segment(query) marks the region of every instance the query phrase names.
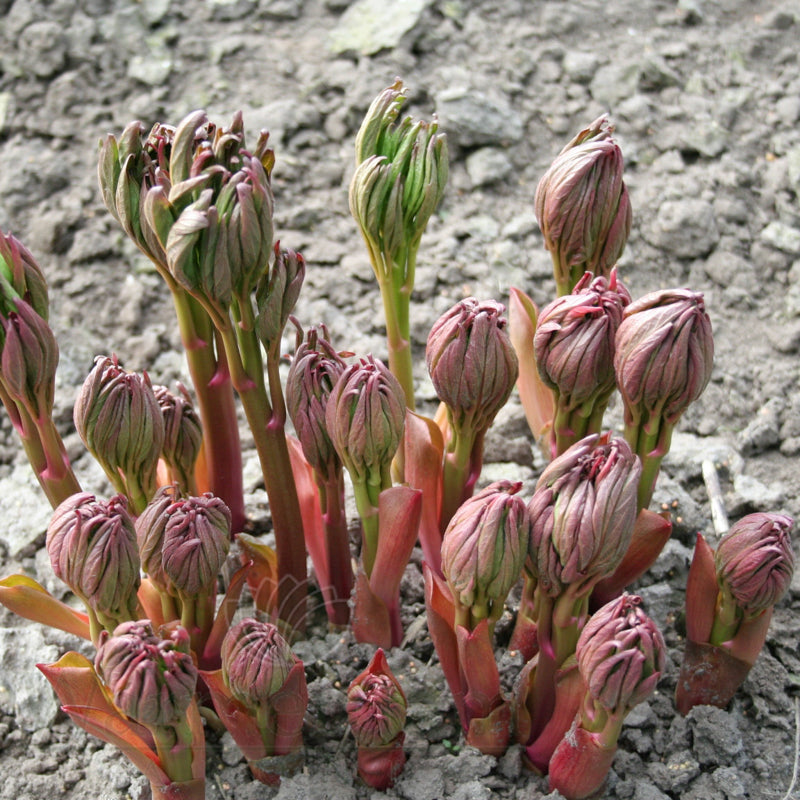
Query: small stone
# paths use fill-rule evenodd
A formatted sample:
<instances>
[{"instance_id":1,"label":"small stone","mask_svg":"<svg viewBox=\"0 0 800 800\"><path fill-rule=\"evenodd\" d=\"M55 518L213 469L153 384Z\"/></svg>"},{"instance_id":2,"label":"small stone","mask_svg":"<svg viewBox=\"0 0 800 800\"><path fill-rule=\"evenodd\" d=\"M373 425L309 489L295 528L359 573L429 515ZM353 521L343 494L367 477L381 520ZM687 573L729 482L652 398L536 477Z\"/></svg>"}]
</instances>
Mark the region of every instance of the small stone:
<instances>
[{"instance_id":1,"label":"small stone","mask_svg":"<svg viewBox=\"0 0 800 800\"><path fill-rule=\"evenodd\" d=\"M489 185L499 182L508 177L513 172L513 165L504 151L496 148L485 147L477 150L470 154L466 160L466 169L472 183L473 188Z\"/></svg>"},{"instance_id":2,"label":"small stone","mask_svg":"<svg viewBox=\"0 0 800 800\"><path fill-rule=\"evenodd\" d=\"M742 736L737 724L736 717L721 709L711 706L696 706L686 715L694 735L694 754L702 766L728 765L743 749Z\"/></svg>"},{"instance_id":3,"label":"small stone","mask_svg":"<svg viewBox=\"0 0 800 800\"><path fill-rule=\"evenodd\" d=\"M643 232L648 241L655 246L680 258L700 258L709 254L720 238L712 205L701 199L688 198L683 200L667 200L662 203L650 228Z\"/></svg>"},{"instance_id":4,"label":"small stone","mask_svg":"<svg viewBox=\"0 0 800 800\"><path fill-rule=\"evenodd\" d=\"M800 230L779 221L772 221L764 228L758 236L761 241L769 246L791 255L800 255Z\"/></svg>"},{"instance_id":5,"label":"small stone","mask_svg":"<svg viewBox=\"0 0 800 800\"><path fill-rule=\"evenodd\" d=\"M173 69L173 61L169 50L161 40L148 42L148 52L141 55L134 55L130 60L128 66L128 77L141 82L149 86L159 86L164 85Z\"/></svg>"},{"instance_id":6,"label":"small stone","mask_svg":"<svg viewBox=\"0 0 800 800\"><path fill-rule=\"evenodd\" d=\"M18 556L30 548L45 533L53 511L42 497L41 489L29 465L25 463L15 466L7 477L0 479L0 516L4 521L0 531L0 542L6 546L11 555Z\"/></svg>"},{"instance_id":7,"label":"small stone","mask_svg":"<svg viewBox=\"0 0 800 800\"><path fill-rule=\"evenodd\" d=\"M521 116L500 93L490 96L465 86L456 86L444 90L436 96L436 107L443 129L456 144L463 147L477 147L487 145L500 145L519 142L523 138L524 128Z\"/></svg>"},{"instance_id":8,"label":"small stone","mask_svg":"<svg viewBox=\"0 0 800 800\"><path fill-rule=\"evenodd\" d=\"M598 67L599 62L597 56L592 53L587 52L570 50L565 55L563 61L563 68L567 75L572 81L585 84L590 83Z\"/></svg>"},{"instance_id":9,"label":"small stone","mask_svg":"<svg viewBox=\"0 0 800 800\"><path fill-rule=\"evenodd\" d=\"M597 102L606 107L614 107L623 100L636 94L640 71L639 64L634 61L614 60L612 63L598 67L590 83L590 90L593 97Z\"/></svg>"},{"instance_id":10,"label":"small stone","mask_svg":"<svg viewBox=\"0 0 800 800\"><path fill-rule=\"evenodd\" d=\"M779 444L780 438L779 410L777 402L769 401L757 411L756 415L739 435L738 439L743 455L753 455L764 451Z\"/></svg>"},{"instance_id":11,"label":"small stone","mask_svg":"<svg viewBox=\"0 0 800 800\"><path fill-rule=\"evenodd\" d=\"M329 47L335 53L355 52L370 55L385 49L392 49L399 45L403 37L417 25L424 10L429 4L431 0L356 0L345 12L329 37Z\"/></svg>"},{"instance_id":12,"label":"small stone","mask_svg":"<svg viewBox=\"0 0 800 800\"><path fill-rule=\"evenodd\" d=\"M739 474L734 477L734 492L738 500L747 508L768 512L783 502L785 493L779 486L769 487L757 479L749 475Z\"/></svg>"}]
</instances>

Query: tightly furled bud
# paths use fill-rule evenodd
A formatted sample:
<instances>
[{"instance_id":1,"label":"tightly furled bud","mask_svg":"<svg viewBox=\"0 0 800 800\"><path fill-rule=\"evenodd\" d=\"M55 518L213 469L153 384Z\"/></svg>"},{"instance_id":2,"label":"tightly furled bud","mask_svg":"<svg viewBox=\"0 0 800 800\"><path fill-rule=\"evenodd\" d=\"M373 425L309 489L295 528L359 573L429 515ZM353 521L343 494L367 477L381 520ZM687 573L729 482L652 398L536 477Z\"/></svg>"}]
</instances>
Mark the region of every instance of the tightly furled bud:
<instances>
[{"instance_id":1,"label":"tightly furled bud","mask_svg":"<svg viewBox=\"0 0 800 800\"><path fill-rule=\"evenodd\" d=\"M168 726L182 722L193 699L197 680L197 670L189 650L189 636L183 628L175 627L165 639L155 634L148 619L121 623L110 636L105 630L101 635L95 662L96 669L111 692L114 703L125 715L145 726Z\"/></svg>"},{"instance_id":2,"label":"tightly furled bud","mask_svg":"<svg viewBox=\"0 0 800 800\"><path fill-rule=\"evenodd\" d=\"M134 523L127 511L125 498L120 495L111 498L108 502L98 501L94 495L85 492L76 494L60 504L53 513L47 532L46 546L54 573L59 578L94 611L103 627L112 627L121 622L135 618L137 607L137 591L140 584L139 563Z\"/></svg>"},{"instance_id":3,"label":"tightly furled bud","mask_svg":"<svg viewBox=\"0 0 800 800\"><path fill-rule=\"evenodd\" d=\"M163 571L178 591L190 597L215 591L217 577L229 551L231 531L231 513L224 501L206 492L202 497L191 497L174 502L165 512L168 518L164 529L162 551Z\"/></svg>"},{"instance_id":4,"label":"tightly furled bud","mask_svg":"<svg viewBox=\"0 0 800 800\"><path fill-rule=\"evenodd\" d=\"M610 714L623 715L650 696L655 689L665 665L665 645L662 635L654 623L640 608L641 598L634 595L624 594L596 611L583 628L576 647L578 667L591 698Z\"/></svg>"},{"instance_id":5,"label":"tightly furled bud","mask_svg":"<svg viewBox=\"0 0 800 800\"><path fill-rule=\"evenodd\" d=\"M281 635L275 625L250 618L246 618L230 629L224 638L221 651L223 681L237 700L251 709L266 703L283 687L297 660L289 645Z\"/></svg>"},{"instance_id":6,"label":"tightly furled bud","mask_svg":"<svg viewBox=\"0 0 800 800\"><path fill-rule=\"evenodd\" d=\"M496 617L512 587L520 577L527 552L530 533L530 521L525 501L516 494L522 488L522 483L503 480L494 483L464 503L456 512L445 531L442 544L442 570L458 604L475 610L477 617Z\"/></svg>"},{"instance_id":7,"label":"tightly furled bud","mask_svg":"<svg viewBox=\"0 0 800 800\"><path fill-rule=\"evenodd\" d=\"M97 460L115 485L119 483L119 472L128 480L135 479L146 495L145 502L154 494L156 487L156 470L164 440L164 422L148 376L126 371L119 366L116 356L108 357L97 356L94 367L82 386L74 408L74 419L77 430L86 447Z\"/></svg>"},{"instance_id":8,"label":"tightly furled bud","mask_svg":"<svg viewBox=\"0 0 800 800\"><path fill-rule=\"evenodd\" d=\"M356 139L356 168L350 187L349 199L351 212L359 225L373 257L373 265L377 271L385 258L388 268L393 261L404 262L409 249L415 250L429 219L441 200L448 175L448 160L445 134L438 132L438 122L415 121L409 116L396 125L400 109L406 98L403 83L399 79L374 100L363 122Z\"/></svg>"},{"instance_id":9,"label":"tightly furled bud","mask_svg":"<svg viewBox=\"0 0 800 800\"><path fill-rule=\"evenodd\" d=\"M154 386L154 394L162 414L165 432L164 442L161 453L164 459L182 480L184 489L188 490L187 482L193 475L194 468L202 446L203 434L202 424L199 416L195 410L187 390L182 384L178 384L178 394L174 393L164 386Z\"/></svg>"},{"instance_id":10,"label":"tightly furled bud","mask_svg":"<svg viewBox=\"0 0 800 800\"><path fill-rule=\"evenodd\" d=\"M528 507L531 519L531 533L528 564L534 576L549 596L556 597L570 585L580 593L590 590L596 581L612 573L628 549L637 515L637 491L641 470L640 462L624 440L595 434L585 437L551 462L542 474Z\"/></svg>"},{"instance_id":11,"label":"tightly furled bud","mask_svg":"<svg viewBox=\"0 0 800 800\"><path fill-rule=\"evenodd\" d=\"M426 350L426 362L437 396L446 406L453 425L460 430L471 430L477 434L486 430L509 397L517 379L518 371L517 358L507 332L507 321L502 315L505 307L492 301L479 302L474 298L467 298L454 306L435 323L429 335Z\"/></svg>"},{"instance_id":12,"label":"tightly furled bud","mask_svg":"<svg viewBox=\"0 0 800 800\"><path fill-rule=\"evenodd\" d=\"M326 410L334 385L347 366L329 342L327 328L322 327L309 329L306 341L298 345L286 381L286 402L288 411L307 461L318 474L327 480L341 463L332 444L326 425Z\"/></svg>"},{"instance_id":13,"label":"tightly furled bud","mask_svg":"<svg viewBox=\"0 0 800 800\"><path fill-rule=\"evenodd\" d=\"M558 298L543 309L539 314L534 340L535 359L539 373L544 383L559 394L570 409L607 400L616 385L614 366L614 345L616 333L622 320L623 310L631 301L628 291L616 278L616 270L612 270L609 278L585 273L571 293Z\"/></svg>"},{"instance_id":14,"label":"tightly furled bud","mask_svg":"<svg viewBox=\"0 0 800 800\"><path fill-rule=\"evenodd\" d=\"M608 275L624 250L630 230L632 214L627 189L623 180L623 157L620 149L612 137L613 129L604 115L598 119L587 129L579 133L559 154L539 181L534 200L535 211L547 249L552 253L559 295L568 294L584 272L589 271L596 275Z\"/></svg>"},{"instance_id":15,"label":"tightly furled bud","mask_svg":"<svg viewBox=\"0 0 800 800\"><path fill-rule=\"evenodd\" d=\"M47 322L49 309L48 290L43 272L31 253L17 238L10 234L4 234L0 230L0 281L3 285L1 293L8 300L15 296L21 299L31 307L39 317Z\"/></svg>"},{"instance_id":16,"label":"tightly furled bud","mask_svg":"<svg viewBox=\"0 0 800 800\"><path fill-rule=\"evenodd\" d=\"M351 729L358 747L378 748L390 745L402 732L406 722L407 700L399 682L388 666L383 650L379 648L366 669L353 680L348 688L346 708Z\"/></svg>"},{"instance_id":17,"label":"tightly furled bud","mask_svg":"<svg viewBox=\"0 0 800 800\"><path fill-rule=\"evenodd\" d=\"M403 435L406 405L404 393L397 379L379 359L369 356L347 367L339 377L330 395L326 410L326 423L333 446L354 480L367 481L369 476L386 476Z\"/></svg>"},{"instance_id":18,"label":"tightly furled bud","mask_svg":"<svg viewBox=\"0 0 800 800\"><path fill-rule=\"evenodd\" d=\"M794 554L790 538L793 521L790 517L779 514L756 513L747 516L736 522L720 541L715 554L716 573L719 584L728 590L736 603L746 617L753 617L771 608L784 596L791 582L794 569Z\"/></svg>"},{"instance_id":19,"label":"tightly furled bud","mask_svg":"<svg viewBox=\"0 0 800 800\"><path fill-rule=\"evenodd\" d=\"M624 401L626 425L645 423L651 415L662 420L673 427L689 405L701 395L711 376L714 347L710 321L705 309L703 295L683 288L649 293L630 304L626 309L616 337L615 367L618 385Z\"/></svg>"},{"instance_id":20,"label":"tightly furled bud","mask_svg":"<svg viewBox=\"0 0 800 800\"><path fill-rule=\"evenodd\" d=\"M54 401L55 378L59 352L55 337L48 323L24 300L18 299L12 302L16 310L0 316L3 331L2 356L0 362L0 375L6 390L13 399L26 407L34 420L41 421L51 415Z\"/></svg>"},{"instance_id":21,"label":"tightly furled bud","mask_svg":"<svg viewBox=\"0 0 800 800\"><path fill-rule=\"evenodd\" d=\"M256 325L259 338L267 350L277 346L293 309L298 299L305 276L305 260L302 255L292 250L281 250L279 241L274 248L275 255L272 268L262 275L257 286L256 297L258 312Z\"/></svg>"},{"instance_id":22,"label":"tightly furled bud","mask_svg":"<svg viewBox=\"0 0 800 800\"><path fill-rule=\"evenodd\" d=\"M167 588L169 581L163 570L162 554L165 528L169 519L168 511L181 495L176 484L160 487L144 510L137 518L135 522L136 536L142 570L156 585L163 589Z\"/></svg>"}]
</instances>

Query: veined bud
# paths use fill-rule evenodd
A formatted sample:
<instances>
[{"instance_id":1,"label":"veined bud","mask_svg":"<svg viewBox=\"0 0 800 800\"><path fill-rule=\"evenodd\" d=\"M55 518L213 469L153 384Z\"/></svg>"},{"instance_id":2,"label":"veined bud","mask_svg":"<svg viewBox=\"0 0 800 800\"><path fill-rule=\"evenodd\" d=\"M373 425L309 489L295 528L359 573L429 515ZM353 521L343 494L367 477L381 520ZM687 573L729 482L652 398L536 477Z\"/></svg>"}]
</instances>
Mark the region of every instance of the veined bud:
<instances>
[{"instance_id":1,"label":"veined bud","mask_svg":"<svg viewBox=\"0 0 800 800\"><path fill-rule=\"evenodd\" d=\"M223 679L233 695L239 702L252 709L268 703L273 696L281 690L297 660L290 647L274 624L247 618L229 629L223 641L221 653Z\"/></svg>"},{"instance_id":2,"label":"veined bud","mask_svg":"<svg viewBox=\"0 0 800 800\"><path fill-rule=\"evenodd\" d=\"M429 335L426 350L427 367L437 395L446 406L453 425L460 430L468 429L478 433L486 430L510 396L518 376L518 362L507 331L507 320L502 315L505 306L492 301L479 302L474 298L467 298L454 306L435 323Z\"/></svg>"},{"instance_id":3,"label":"veined bud","mask_svg":"<svg viewBox=\"0 0 800 800\"><path fill-rule=\"evenodd\" d=\"M589 591L597 580L613 573L629 547L637 514L637 490L642 467L624 439L594 434L582 439L552 461L541 475L528 507L531 519L531 532L528 567L549 596L555 597L571 585L581 592Z\"/></svg>"},{"instance_id":4,"label":"veined bud","mask_svg":"<svg viewBox=\"0 0 800 800\"><path fill-rule=\"evenodd\" d=\"M535 212L548 250L553 254L559 294L567 294L586 270L598 275L607 275L622 254L630 231L632 214L627 189L623 180L623 158L620 148L612 137L613 129L604 115L575 137L559 154L539 181L534 200Z\"/></svg>"},{"instance_id":5,"label":"veined bud","mask_svg":"<svg viewBox=\"0 0 800 800\"><path fill-rule=\"evenodd\" d=\"M48 323L25 300L17 299L13 304L16 310L0 317L3 330L2 356L0 362L0 375L6 390L14 400L24 405L36 421L50 416L53 408L56 371L59 353L55 337Z\"/></svg>"},{"instance_id":6,"label":"veined bud","mask_svg":"<svg viewBox=\"0 0 800 800\"><path fill-rule=\"evenodd\" d=\"M286 382L286 399L287 409L302 447L306 460L319 475L327 479L340 467L341 463L328 433L326 422L326 410L334 385L347 366L329 342L327 330L323 327L308 330L307 339L298 346L291 364Z\"/></svg>"},{"instance_id":7,"label":"veined bud","mask_svg":"<svg viewBox=\"0 0 800 800\"><path fill-rule=\"evenodd\" d=\"M259 338L268 350L277 345L299 296L305 275L305 260L302 255L292 250L281 250L279 241L275 246L275 255L272 268L262 276L257 287L256 298L258 313L256 325Z\"/></svg>"},{"instance_id":8,"label":"veined bud","mask_svg":"<svg viewBox=\"0 0 800 800\"><path fill-rule=\"evenodd\" d=\"M139 561L133 518L128 514L126 499L120 494L105 502L96 500L94 495L83 492L72 496L60 504L53 513L47 531L46 546L54 573L95 612L100 622L106 627L112 627L122 621L134 619L137 611L137 591L140 584Z\"/></svg>"},{"instance_id":9,"label":"veined bud","mask_svg":"<svg viewBox=\"0 0 800 800\"><path fill-rule=\"evenodd\" d=\"M640 608L641 599L634 595L624 594L596 611L581 632L576 648L578 667L591 698L611 714L624 714L650 696L655 689L664 669L666 648L662 635L655 624Z\"/></svg>"},{"instance_id":10,"label":"veined bud","mask_svg":"<svg viewBox=\"0 0 800 800\"><path fill-rule=\"evenodd\" d=\"M347 367L339 377L330 395L326 410L326 423L331 440L340 458L355 480L366 481L370 475L386 475L403 436L406 406L404 392L397 379L380 360L369 356Z\"/></svg>"},{"instance_id":11,"label":"veined bud","mask_svg":"<svg viewBox=\"0 0 800 800\"><path fill-rule=\"evenodd\" d=\"M167 463L183 478L193 475L194 468L202 446L203 434L202 424L185 387L179 383L177 395L164 386L154 386L154 393L163 418L165 433L162 455Z\"/></svg>"},{"instance_id":12,"label":"veined bud","mask_svg":"<svg viewBox=\"0 0 800 800\"><path fill-rule=\"evenodd\" d=\"M441 201L448 175L448 155L445 135L439 132L437 119L428 122L407 117L397 124L398 115L406 97L403 83L399 79L372 102L356 138L356 169L351 182L349 196L350 208L370 249L393 260L410 246L415 249L431 215Z\"/></svg>"},{"instance_id":13,"label":"veined bud","mask_svg":"<svg viewBox=\"0 0 800 800\"><path fill-rule=\"evenodd\" d=\"M162 551L163 571L177 590L183 594L192 597L215 590L217 577L229 551L231 532L231 512L223 501L208 492L200 497L191 497L174 502L165 512L168 518L164 529Z\"/></svg>"},{"instance_id":14,"label":"veined bud","mask_svg":"<svg viewBox=\"0 0 800 800\"><path fill-rule=\"evenodd\" d=\"M127 716L145 726L168 726L182 722L194 696L197 678L197 669L189 650L189 636L182 627L175 627L165 639L155 635L149 619L122 623L110 634L102 631L95 662L97 671L111 692L114 704Z\"/></svg>"},{"instance_id":15,"label":"veined bud","mask_svg":"<svg viewBox=\"0 0 800 800\"><path fill-rule=\"evenodd\" d=\"M794 554L790 538L793 522L790 517L779 514L753 513L736 522L720 541L715 553L715 560L718 583L729 590L736 604L744 613L746 617L756 616L771 608L784 596L791 582L794 569Z\"/></svg>"},{"instance_id":16,"label":"veined bud","mask_svg":"<svg viewBox=\"0 0 800 800\"><path fill-rule=\"evenodd\" d=\"M10 300L15 294L32 308L38 316L47 322L49 309L48 290L46 281L42 270L28 249L17 238L10 234L4 234L0 230L0 280L4 285L0 294L7 295L6 300Z\"/></svg>"},{"instance_id":17,"label":"veined bud","mask_svg":"<svg viewBox=\"0 0 800 800\"><path fill-rule=\"evenodd\" d=\"M527 553L530 530L530 521L526 504L517 494L522 483L503 480L492 484L465 502L455 513L444 534L442 546L442 569L449 586L460 605L470 608L488 606L489 617L494 606L502 606L510 590L520 577Z\"/></svg>"},{"instance_id":18,"label":"veined bud","mask_svg":"<svg viewBox=\"0 0 800 800\"><path fill-rule=\"evenodd\" d=\"M164 440L164 422L148 376L126 371L119 366L116 356L108 357L97 356L95 365L81 388L74 410L74 421L78 432L85 445L115 483L121 473L127 477L135 476L150 497L155 492L157 466Z\"/></svg>"},{"instance_id":19,"label":"veined bud","mask_svg":"<svg viewBox=\"0 0 800 800\"><path fill-rule=\"evenodd\" d=\"M142 570L160 589L168 589L169 579L164 572L162 556L165 529L169 518L168 511L181 496L176 484L164 486L159 488L142 513L136 518L135 525L136 536Z\"/></svg>"},{"instance_id":20,"label":"veined bud","mask_svg":"<svg viewBox=\"0 0 800 800\"><path fill-rule=\"evenodd\" d=\"M383 650L379 648L366 669L353 680L348 688L346 708L351 729L358 747L379 748L392 744L402 732L405 725L407 709L407 700L399 682L388 666Z\"/></svg>"},{"instance_id":21,"label":"veined bud","mask_svg":"<svg viewBox=\"0 0 800 800\"><path fill-rule=\"evenodd\" d=\"M711 376L714 348L710 321L705 309L703 295L683 288L649 293L630 304L626 309L616 337L615 367L618 385L624 401L626 425L646 422L651 414L673 426L691 403L701 395Z\"/></svg>"},{"instance_id":22,"label":"veined bud","mask_svg":"<svg viewBox=\"0 0 800 800\"><path fill-rule=\"evenodd\" d=\"M618 279L614 268L608 278L585 273L570 294L559 297L540 312L534 337L534 351L537 368L544 383L557 392L573 408L607 399L616 386L614 367L614 345L616 333L622 320L623 310L631 301L628 291Z\"/></svg>"}]
</instances>

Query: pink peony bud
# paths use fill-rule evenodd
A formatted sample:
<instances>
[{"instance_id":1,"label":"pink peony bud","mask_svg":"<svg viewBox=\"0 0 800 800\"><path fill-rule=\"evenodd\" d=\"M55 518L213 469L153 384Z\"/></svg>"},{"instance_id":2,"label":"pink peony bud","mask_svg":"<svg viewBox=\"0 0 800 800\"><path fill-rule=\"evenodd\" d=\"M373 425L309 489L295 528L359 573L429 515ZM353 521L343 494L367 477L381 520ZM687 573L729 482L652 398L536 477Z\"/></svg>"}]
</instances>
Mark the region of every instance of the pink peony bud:
<instances>
[{"instance_id":1,"label":"pink peony bud","mask_svg":"<svg viewBox=\"0 0 800 800\"><path fill-rule=\"evenodd\" d=\"M165 529L169 518L168 511L174 504L180 495L176 485L169 485L160 488L144 510L136 519L135 524L136 535L142 570L154 583L162 589L166 589L169 583L169 579L164 572L162 556Z\"/></svg>"},{"instance_id":2,"label":"pink peony bud","mask_svg":"<svg viewBox=\"0 0 800 800\"><path fill-rule=\"evenodd\" d=\"M563 149L540 180L535 195L534 208L546 245L553 258L556 281L560 295L567 294L586 270L598 275L607 275L624 250L630 230L632 213L627 190L623 180L623 157L620 149L612 137L613 128L604 116L580 133Z\"/></svg>"},{"instance_id":3,"label":"pink peony bud","mask_svg":"<svg viewBox=\"0 0 800 800\"><path fill-rule=\"evenodd\" d=\"M273 624L246 618L230 629L224 638L221 651L223 679L233 695L239 702L252 709L268 703L273 696L281 690L297 660L288 644Z\"/></svg>"},{"instance_id":4,"label":"pink peony bud","mask_svg":"<svg viewBox=\"0 0 800 800\"><path fill-rule=\"evenodd\" d=\"M0 363L0 374L5 388L12 398L26 407L35 421L49 418L53 407L56 371L59 355L58 347L53 332L48 324L31 305L20 299L11 302L16 309L0 316L3 331L2 356Z\"/></svg>"},{"instance_id":5,"label":"pink peony bud","mask_svg":"<svg viewBox=\"0 0 800 800\"><path fill-rule=\"evenodd\" d=\"M703 295L684 289L653 291L627 306L616 337L615 367L618 385L624 401L626 425L644 424L652 417L673 427L689 405L700 396L710 379L714 349L710 321L705 309Z\"/></svg>"},{"instance_id":6,"label":"pink peony bud","mask_svg":"<svg viewBox=\"0 0 800 800\"><path fill-rule=\"evenodd\" d=\"M397 379L380 360L369 356L345 369L336 382L329 398L326 410L326 423L331 440L340 458L355 481L367 481L369 477L388 476L390 465L402 439L406 406L404 393Z\"/></svg>"},{"instance_id":7,"label":"pink peony bud","mask_svg":"<svg viewBox=\"0 0 800 800\"><path fill-rule=\"evenodd\" d=\"M274 249L274 259L272 267L262 275L257 287L256 300L258 309L257 330L259 338L268 350L278 345L291 313L298 299L305 276L306 262L302 255L292 250L282 250L277 242Z\"/></svg>"},{"instance_id":8,"label":"pink peony bud","mask_svg":"<svg viewBox=\"0 0 800 800\"><path fill-rule=\"evenodd\" d=\"M164 529L162 551L163 571L178 591L190 597L215 591L217 577L229 551L231 531L231 512L222 500L206 492L202 497L191 497L174 502L165 512L168 518Z\"/></svg>"},{"instance_id":9,"label":"pink peony bud","mask_svg":"<svg viewBox=\"0 0 800 800\"><path fill-rule=\"evenodd\" d=\"M438 397L446 405L454 427L479 433L487 430L497 413L509 398L518 374L518 362L507 331L507 321L502 315L505 307L492 301L480 302L473 298L467 298L454 306L435 323L428 337L426 352L427 367Z\"/></svg>"},{"instance_id":10,"label":"pink peony bud","mask_svg":"<svg viewBox=\"0 0 800 800\"><path fill-rule=\"evenodd\" d=\"M531 518L531 534L528 563L533 575L549 596L555 597L572 585L580 594L589 591L596 581L613 573L630 545L637 513L637 490L641 469L639 461L623 439L593 434L584 438L551 462L542 474L528 507Z\"/></svg>"},{"instance_id":11,"label":"pink peony bud","mask_svg":"<svg viewBox=\"0 0 800 800\"><path fill-rule=\"evenodd\" d=\"M154 393L163 417L165 433L162 456L180 479L184 490L188 490L193 483L194 468L202 446L203 432L201 421L184 386L179 383L177 395L164 386L154 386Z\"/></svg>"},{"instance_id":12,"label":"pink peony bud","mask_svg":"<svg viewBox=\"0 0 800 800\"><path fill-rule=\"evenodd\" d=\"M311 328L308 332L306 341L298 346L287 377L286 386L286 401L288 411L307 461L315 471L327 480L340 468L340 462L329 436L326 424L326 409L334 386L345 367L345 363L329 342L327 331L323 325L320 329Z\"/></svg>"},{"instance_id":13,"label":"pink peony bud","mask_svg":"<svg viewBox=\"0 0 800 800\"><path fill-rule=\"evenodd\" d=\"M47 322L49 307L47 284L43 272L31 253L17 238L10 234L4 234L0 230L0 275L8 285L0 293L9 297L15 295L31 307L39 317Z\"/></svg>"},{"instance_id":14,"label":"pink peony bud","mask_svg":"<svg viewBox=\"0 0 800 800\"><path fill-rule=\"evenodd\" d=\"M119 494L107 502L99 501L90 493L80 493L72 496L57 507L48 526L46 546L54 572L95 613L103 627L112 628L117 624L135 618L137 609L137 591L140 584L139 564L134 523L127 511L125 498Z\"/></svg>"},{"instance_id":15,"label":"pink peony bud","mask_svg":"<svg viewBox=\"0 0 800 800\"><path fill-rule=\"evenodd\" d=\"M719 542L715 557L716 571L719 584L727 588L737 605L747 617L753 617L771 608L784 596L791 582L794 568L794 554L790 538L793 521L790 517L778 514L756 513L747 516L735 523Z\"/></svg>"},{"instance_id":16,"label":"pink peony bud","mask_svg":"<svg viewBox=\"0 0 800 800\"><path fill-rule=\"evenodd\" d=\"M641 599L634 595L624 594L596 611L583 629L576 647L578 667L592 699L610 714L625 714L635 706L648 698L654 691L664 669L666 648L662 635L654 623L640 607Z\"/></svg>"},{"instance_id":17,"label":"pink peony bud","mask_svg":"<svg viewBox=\"0 0 800 800\"><path fill-rule=\"evenodd\" d=\"M405 725L407 708L406 698L399 682L388 666L383 650L379 648L376 652L367 668L352 681L347 692L347 715L356 741L359 746L372 747L379 747L388 745L394 741L402 731Z\"/></svg>"},{"instance_id":18,"label":"pink peony bud","mask_svg":"<svg viewBox=\"0 0 800 800\"><path fill-rule=\"evenodd\" d=\"M139 486L142 495L141 506L134 509L140 512L156 490L156 470L164 439L164 422L148 376L126 371L120 367L115 356L110 358L98 356L93 369L83 384L74 408L74 419L77 430L87 448L101 465L114 485L118 485L121 472L129 483L134 482Z\"/></svg>"},{"instance_id":19,"label":"pink peony bud","mask_svg":"<svg viewBox=\"0 0 800 800\"><path fill-rule=\"evenodd\" d=\"M498 617L509 591L519 578L527 552L530 532L530 520L525 502L517 494L523 484L505 480L494 483L467 501L456 511L445 532L442 545L442 570L454 597L460 605L472 609L478 619L488 616L494 619Z\"/></svg>"},{"instance_id":20,"label":"pink peony bud","mask_svg":"<svg viewBox=\"0 0 800 800\"><path fill-rule=\"evenodd\" d=\"M182 722L193 699L197 680L197 669L190 654L187 632L180 627L174 628L166 639L156 636L148 619L123 623L110 634L104 631L101 635L95 662L96 669L110 690L115 704L128 717L146 726L168 726Z\"/></svg>"},{"instance_id":21,"label":"pink peony bud","mask_svg":"<svg viewBox=\"0 0 800 800\"><path fill-rule=\"evenodd\" d=\"M534 350L537 367L544 383L559 394L568 408L573 410L587 404L606 401L616 385L613 358L616 332L622 320L623 310L631 301L628 291L616 277L616 271L612 270L610 278L585 274L576 285L571 294L560 297L544 308L539 314L534 341Z\"/></svg>"}]
</instances>

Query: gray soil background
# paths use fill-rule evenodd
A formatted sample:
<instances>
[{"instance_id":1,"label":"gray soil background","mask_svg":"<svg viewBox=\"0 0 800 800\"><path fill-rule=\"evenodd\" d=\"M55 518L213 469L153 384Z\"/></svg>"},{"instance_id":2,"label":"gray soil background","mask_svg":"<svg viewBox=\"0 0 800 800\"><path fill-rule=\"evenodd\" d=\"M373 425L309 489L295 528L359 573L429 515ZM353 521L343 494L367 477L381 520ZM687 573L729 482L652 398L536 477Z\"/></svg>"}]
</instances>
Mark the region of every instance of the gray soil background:
<instances>
[{"instance_id":1,"label":"gray soil background","mask_svg":"<svg viewBox=\"0 0 800 800\"><path fill-rule=\"evenodd\" d=\"M451 144L451 178L444 201L422 241L413 311L420 397L433 402L421 359L429 325L456 300L469 295L506 302L511 285L524 289L542 306L555 294L550 265L532 210L536 182L565 142L603 112L610 112L624 153L635 224L619 270L634 298L652 289L685 286L704 292L717 343L713 382L682 422L655 498L675 516L675 535L657 564L637 587L670 646L667 671L654 698L631 713L604 796L612 800L800 798L796 783L797 690L800 686L800 579L777 610L763 654L728 710L698 707L685 719L676 714L672 698L681 656L683 589L696 530L716 542L702 467L714 463L730 520L759 509L800 515L800 205L800 3L735 0L502 0L355 0L0 0L0 228L24 240L51 281L52 322L61 344L56 414L84 487L107 497L108 486L81 446L71 425L71 404L95 354L116 352L127 368L148 370L156 383L186 378L170 301L158 278L103 208L96 182L97 141L132 120L176 122L198 107L223 124L240 108L251 140L265 127L275 148L276 230L283 244L305 253L310 268L297 315L305 325L326 322L339 348L386 357L377 289L346 200L356 131L370 100L398 75L410 86L409 111L427 117L436 109ZM311 697L306 729L306 769L276 790L253 782L229 737L209 737L208 798L407 798L411 800L559 797L521 767L518 747L498 761L463 746L452 704L425 630L418 552L403 583L408 642L389 657L409 696L408 764L395 788L382 795L356 781L353 739L347 737L343 690L372 652L324 629L296 648L306 665ZM145 800L147 784L116 751L82 733L65 718L35 666L80 645L70 637L26 623L3 611L0 633L0 800L60 797L78 800ZM0 576L24 570L61 597L42 546L49 512L5 418L0 427ZM539 470L518 400L513 397L488 440L486 478L517 476L531 489ZM256 459L247 449L248 509L257 523L267 517ZM497 654L509 689L522 664L501 648ZM498 625L501 643L512 617Z\"/></svg>"}]
</instances>

